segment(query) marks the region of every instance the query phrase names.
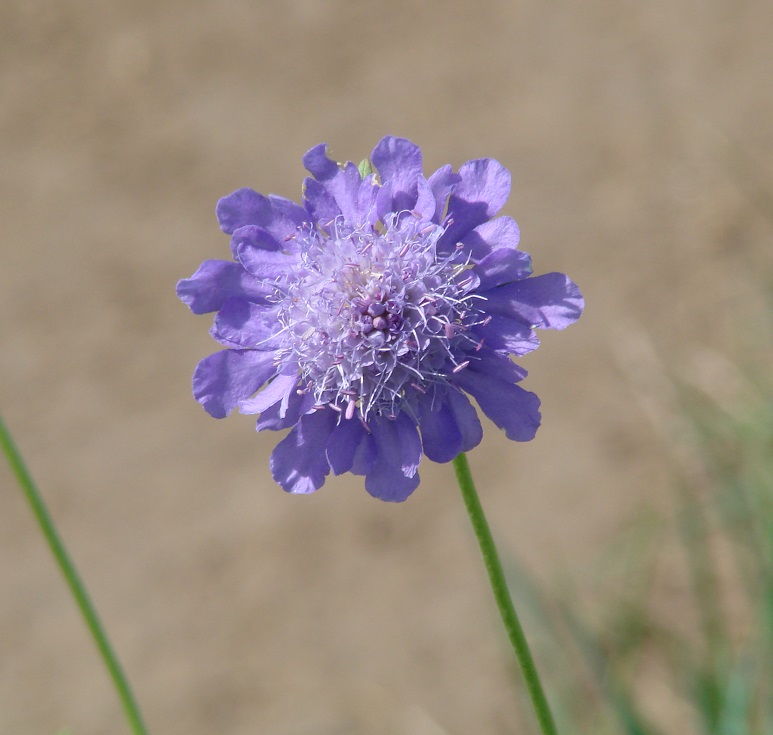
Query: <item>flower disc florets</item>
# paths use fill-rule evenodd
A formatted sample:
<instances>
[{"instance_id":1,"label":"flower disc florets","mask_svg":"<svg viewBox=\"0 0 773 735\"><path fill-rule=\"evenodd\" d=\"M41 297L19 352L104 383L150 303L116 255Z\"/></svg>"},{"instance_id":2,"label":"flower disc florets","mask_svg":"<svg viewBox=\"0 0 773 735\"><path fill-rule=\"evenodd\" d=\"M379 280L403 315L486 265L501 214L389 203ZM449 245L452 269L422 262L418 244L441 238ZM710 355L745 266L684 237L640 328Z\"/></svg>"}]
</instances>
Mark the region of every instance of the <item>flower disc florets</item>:
<instances>
[{"instance_id":1,"label":"flower disc florets","mask_svg":"<svg viewBox=\"0 0 773 735\"><path fill-rule=\"evenodd\" d=\"M242 188L219 202L217 212L222 230L231 235L232 261L206 261L193 276L178 283L178 294L194 313L216 312L211 335L226 348L202 360L194 373L194 395L210 414L221 419L237 407L243 413L259 414L257 429L292 429L271 454L272 476L290 493L308 493L320 488L329 472L362 474L369 493L384 500L403 501L419 484L418 467L422 454L442 463L480 443L481 425L467 395L473 396L485 414L513 440L531 440L540 422L538 397L517 385L527 374L511 360L539 346L534 328L563 328L578 318L584 305L579 290L565 275L554 273L533 277L530 256L518 250L518 227L510 217L494 217L509 195L510 175L496 160L481 159L464 164L456 174L446 165L427 179L422 174L420 149L406 139L386 137L373 149L372 166L339 165L327 158L325 145L313 147L303 159L312 176L304 181L304 206Z\"/></svg>"},{"instance_id":2,"label":"flower disc florets","mask_svg":"<svg viewBox=\"0 0 773 735\"><path fill-rule=\"evenodd\" d=\"M423 221L408 211L388 215L381 232L368 227L351 228L339 216L326 228L302 230L295 237L300 246L299 266L280 298L279 320L288 334L277 354L278 363L295 360L300 368L301 383L314 394L316 406L328 405L351 419L355 414L365 421L373 414L395 418L413 391L426 392L436 384L448 382L442 368L448 361L458 370L464 361L458 358L463 347L471 341L466 331L479 315L470 287L476 282L459 249L439 258L435 247L444 227Z\"/></svg>"}]
</instances>

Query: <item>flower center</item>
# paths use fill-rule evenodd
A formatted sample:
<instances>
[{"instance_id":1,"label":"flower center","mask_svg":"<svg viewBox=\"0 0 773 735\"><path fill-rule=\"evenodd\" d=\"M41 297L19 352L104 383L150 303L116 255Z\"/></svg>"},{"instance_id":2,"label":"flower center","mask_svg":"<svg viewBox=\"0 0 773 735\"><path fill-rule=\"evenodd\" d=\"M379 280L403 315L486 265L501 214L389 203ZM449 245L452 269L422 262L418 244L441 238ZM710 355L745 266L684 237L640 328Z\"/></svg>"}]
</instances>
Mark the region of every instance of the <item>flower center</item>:
<instances>
[{"instance_id":1,"label":"flower center","mask_svg":"<svg viewBox=\"0 0 773 735\"><path fill-rule=\"evenodd\" d=\"M447 380L449 373L465 368L464 352L476 346L467 333L467 327L481 316L468 294L474 279L458 250L443 259L436 256L436 245L444 229L404 212L390 215L379 231L368 226L353 228L338 218L326 228L299 231L295 239L301 245L300 268L291 278L280 307L279 318L287 336L278 354L281 364L296 360L301 374L302 390L312 391L317 405L329 405L351 419L356 413L365 420L371 412L395 416L414 392L426 393Z\"/></svg>"}]
</instances>

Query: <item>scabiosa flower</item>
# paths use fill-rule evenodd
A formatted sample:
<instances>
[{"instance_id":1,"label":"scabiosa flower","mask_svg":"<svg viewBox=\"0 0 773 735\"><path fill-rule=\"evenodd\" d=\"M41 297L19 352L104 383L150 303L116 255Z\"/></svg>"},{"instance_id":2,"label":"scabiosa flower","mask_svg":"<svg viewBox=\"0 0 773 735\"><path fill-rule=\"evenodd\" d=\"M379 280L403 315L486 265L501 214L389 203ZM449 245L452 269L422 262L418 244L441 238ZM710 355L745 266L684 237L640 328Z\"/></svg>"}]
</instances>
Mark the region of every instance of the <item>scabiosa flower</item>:
<instances>
[{"instance_id":1,"label":"scabiosa flower","mask_svg":"<svg viewBox=\"0 0 773 735\"><path fill-rule=\"evenodd\" d=\"M377 144L369 162L338 164L327 157L325 143L310 149L302 161L312 176L304 180L303 207L281 197L241 189L220 200L216 211L222 231L230 235L233 260L207 260L191 278L179 281L176 293L195 314L216 312L211 335L225 348L199 362L193 377L193 394L211 416L222 418L234 410L259 416L256 429L292 429L271 454L272 477L289 493L311 493L323 485L329 472L364 474L367 492L385 501L404 501L418 485L421 454L436 462L447 462L481 442L482 428L467 393L511 440L532 440L540 423L539 398L517 385L527 374L509 358L526 354L538 346L535 328L562 329L580 317L584 300L575 284L559 272L533 277L530 255L518 250L519 231L514 219L495 216L510 194L510 174L492 158L468 161L455 174L447 164L425 179L420 148L404 138L386 137Z\"/></svg>"}]
</instances>

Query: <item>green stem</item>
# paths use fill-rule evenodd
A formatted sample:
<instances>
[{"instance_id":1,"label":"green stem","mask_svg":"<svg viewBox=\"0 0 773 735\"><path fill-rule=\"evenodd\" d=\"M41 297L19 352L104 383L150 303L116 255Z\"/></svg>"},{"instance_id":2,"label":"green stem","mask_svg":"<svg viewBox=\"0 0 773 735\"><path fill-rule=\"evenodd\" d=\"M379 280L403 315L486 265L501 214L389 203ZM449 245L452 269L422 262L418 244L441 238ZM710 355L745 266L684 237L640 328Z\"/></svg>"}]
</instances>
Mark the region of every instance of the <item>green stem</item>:
<instances>
[{"instance_id":1,"label":"green stem","mask_svg":"<svg viewBox=\"0 0 773 735\"><path fill-rule=\"evenodd\" d=\"M514 606L495 544L478 496L465 454L461 452L453 461L457 478L483 557L497 605L509 639L521 669L533 707L543 735L558 735L556 727L526 639Z\"/></svg>"},{"instance_id":2,"label":"green stem","mask_svg":"<svg viewBox=\"0 0 773 735\"><path fill-rule=\"evenodd\" d=\"M127 720L134 735L147 735L138 706L133 697L130 687L77 571L61 539L31 476L0 415L0 444L18 481L76 602L106 666L122 704Z\"/></svg>"}]
</instances>

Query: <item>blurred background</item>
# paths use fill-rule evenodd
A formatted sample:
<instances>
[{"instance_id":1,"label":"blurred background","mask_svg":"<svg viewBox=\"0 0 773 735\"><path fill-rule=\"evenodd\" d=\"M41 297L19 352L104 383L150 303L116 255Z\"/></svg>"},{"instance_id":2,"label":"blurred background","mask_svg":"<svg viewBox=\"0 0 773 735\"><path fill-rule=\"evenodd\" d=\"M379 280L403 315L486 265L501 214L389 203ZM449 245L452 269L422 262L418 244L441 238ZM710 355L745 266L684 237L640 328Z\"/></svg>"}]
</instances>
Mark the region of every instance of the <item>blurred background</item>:
<instances>
[{"instance_id":1,"label":"blurred background","mask_svg":"<svg viewBox=\"0 0 773 735\"><path fill-rule=\"evenodd\" d=\"M288 497L271 480L267 459L279 437L254 432L250 416L213 421L189 395L195 362L214 350L207 317L193 317L175 297L174 284L208 258L228 258L228 242L213 217L216 199L244 185L299 200L304 151L325 140L338 160L361 160L385 133L409 137L423 148L426 171L488 155L511 170L514 190L502 213L516 217L537 272L565 271L582 287L588 307L581 321L563 334L546 333L540 350L522 360L543 403L543 425L533 443L516 445L490 424L470 460L550 692L566 732L763 733L764 714L743 710L747 729L721 729L742 702L758 702L765 681L735 668L747 649L762 651L758 601L771 591L765 529L746 528L770 502L770 391L773 194L773 4L764 0L510 1L187 0L4 0L0 10L0 404L123 660L152 732L161 734L384 735L520 734L534 732L450 466L422 463L422 486L406 504L395 506L372 500L357 477L333 478L314 497ZM125 732L120 709L94 648L5 463L0 461L0 733L93 735ZM729 526L717 500L745 474L749 460L756 484ZM674 664L662 650L689 651Z\"/></svg>"}]
</instances>

